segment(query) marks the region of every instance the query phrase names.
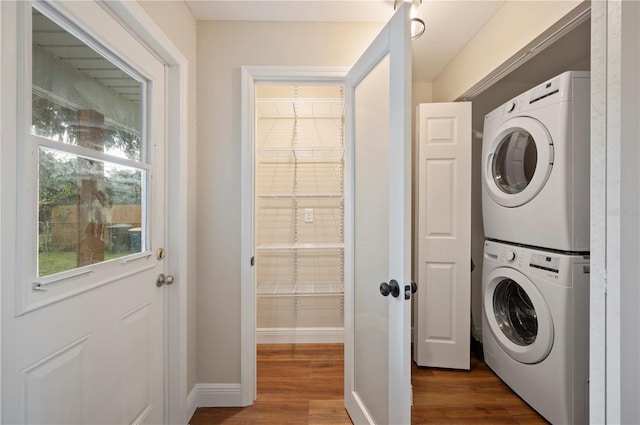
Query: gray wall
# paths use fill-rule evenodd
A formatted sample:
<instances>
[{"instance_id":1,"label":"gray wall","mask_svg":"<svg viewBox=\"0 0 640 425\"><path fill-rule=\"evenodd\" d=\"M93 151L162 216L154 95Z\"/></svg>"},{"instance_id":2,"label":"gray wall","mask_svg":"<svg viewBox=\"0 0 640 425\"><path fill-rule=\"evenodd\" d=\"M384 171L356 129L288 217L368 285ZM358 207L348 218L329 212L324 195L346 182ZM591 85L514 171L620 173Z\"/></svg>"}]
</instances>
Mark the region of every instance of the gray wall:
<instances>
[{"instance_id":1,"label":"gray wall","mask_svg":"<svg viewBox=\"0 0 640 425\"><path fill-rule=\"evenodd\" d=\"M235 22L199 22L197 32L198 141L197 158L197 266L198 281L197 320L198 383L240 383L240 234L240 160L240 66L302 66L347 67L353 64L381 28L383 24L334 23Z\"/></svg>"}]
</instances>

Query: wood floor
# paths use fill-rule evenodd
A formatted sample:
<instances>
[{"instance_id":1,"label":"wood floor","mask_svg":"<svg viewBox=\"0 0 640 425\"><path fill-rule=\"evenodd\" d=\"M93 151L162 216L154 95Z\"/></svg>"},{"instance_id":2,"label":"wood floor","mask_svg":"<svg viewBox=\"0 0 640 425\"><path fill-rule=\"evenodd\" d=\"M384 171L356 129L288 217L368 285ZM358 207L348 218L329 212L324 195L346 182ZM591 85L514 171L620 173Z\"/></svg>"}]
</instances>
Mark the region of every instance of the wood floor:
<instances>
[{"instance_id":1,"label":"wood floor","mask_svg":"<svg viewBox=\"0 0 640 425\"><path fill-rule=\"evenodd\" d=\"M278 344L274 345L259 345L257 352L257 400L252 406L244 408L199 408L190 421L190 425L237 424L264 425L268 424L301 425L351 425L350 420L343 406L343 344ZM501 382L483 363L472 357L471 371L457 371L412 367L412 377L414 404L412 410L412 424L438 424L475 425L488 424L531 425L548 423Z\"/></svg>"}]
</instances>

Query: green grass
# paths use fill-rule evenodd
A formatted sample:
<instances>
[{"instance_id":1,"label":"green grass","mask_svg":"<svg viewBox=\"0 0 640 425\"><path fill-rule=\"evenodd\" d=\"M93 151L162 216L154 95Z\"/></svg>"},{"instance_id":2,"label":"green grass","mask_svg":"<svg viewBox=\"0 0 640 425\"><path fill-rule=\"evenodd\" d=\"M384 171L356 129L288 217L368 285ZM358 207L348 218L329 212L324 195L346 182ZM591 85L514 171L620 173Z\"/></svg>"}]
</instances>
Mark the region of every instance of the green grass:
<instances>
[{"instance_id":1,"label":"green grass","mask_svg":"<svg viewBox=\"0 0 640 425\"><path fill-rule=\"evenodd\" d=\"M40 277L46 276L76 268L77 255L75 251L61 251L55 252L51 251L49 252L39 252L38 258L39 276ZM133 253L130 251L113 253L106 250L104 254L105 261L122 257Z\"/></svg>"}]
</instances>

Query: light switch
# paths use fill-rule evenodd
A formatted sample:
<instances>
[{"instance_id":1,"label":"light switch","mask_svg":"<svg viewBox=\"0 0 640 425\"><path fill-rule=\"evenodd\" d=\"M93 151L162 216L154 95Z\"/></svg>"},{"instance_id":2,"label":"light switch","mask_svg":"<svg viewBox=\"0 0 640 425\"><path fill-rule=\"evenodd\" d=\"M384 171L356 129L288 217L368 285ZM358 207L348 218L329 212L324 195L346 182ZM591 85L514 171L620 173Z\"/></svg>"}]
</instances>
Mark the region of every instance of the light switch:
<instances>
[{"instance_id":1,"label":"light switch","mask_svg":"<svg viewBox=\"0 0 640 425\"><path fill-rule=\"evenodd\" d=\"M306 208L304 211L304 219L305 223L313 223L314 221L314 210L311 208Z\"/></svg>"}]
</instances>

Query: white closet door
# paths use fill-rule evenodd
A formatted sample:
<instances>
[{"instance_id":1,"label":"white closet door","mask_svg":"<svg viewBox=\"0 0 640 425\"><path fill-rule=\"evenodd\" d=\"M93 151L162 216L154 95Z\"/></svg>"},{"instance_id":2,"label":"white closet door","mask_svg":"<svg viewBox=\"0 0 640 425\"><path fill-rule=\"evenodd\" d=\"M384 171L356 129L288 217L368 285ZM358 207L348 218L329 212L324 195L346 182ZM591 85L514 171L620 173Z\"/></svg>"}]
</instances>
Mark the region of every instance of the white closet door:
<instances>
[{"instance_id":1,"label":"white closet door","mask_svg":"<svg viewBox=\"0 0 640 425\"><path fill-rule=\"evenodd\" d=\"M419 159L418 200L418 293L416 329L417 334L413 357L418 365L460 369L470 369L470 253L471 151L471 102L420 104L417 112L418 122Z\"/></svg>"}]
</instances>

